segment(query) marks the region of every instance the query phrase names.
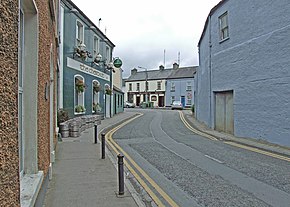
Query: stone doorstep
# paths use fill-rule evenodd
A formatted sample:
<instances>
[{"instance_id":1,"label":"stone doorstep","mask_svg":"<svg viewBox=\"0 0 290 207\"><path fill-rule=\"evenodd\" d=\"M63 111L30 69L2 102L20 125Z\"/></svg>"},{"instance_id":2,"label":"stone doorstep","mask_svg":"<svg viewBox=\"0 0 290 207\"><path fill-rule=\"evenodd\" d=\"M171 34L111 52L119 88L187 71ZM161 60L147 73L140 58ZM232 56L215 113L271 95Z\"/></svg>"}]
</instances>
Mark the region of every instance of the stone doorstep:
<instances>
[{"instance_id":1,"label":"stone doorstep","mask_svg":"<svg viewBox=\"0 0 290 207\"><path fill-rule=\"evenodd\" d=\"M40 171L36 174L27 174L22 177L20 181L20 199L21 207L34 207L35 202L42 184L44 175L43 172L44 171Z\"/></svg>"}]
</instances>

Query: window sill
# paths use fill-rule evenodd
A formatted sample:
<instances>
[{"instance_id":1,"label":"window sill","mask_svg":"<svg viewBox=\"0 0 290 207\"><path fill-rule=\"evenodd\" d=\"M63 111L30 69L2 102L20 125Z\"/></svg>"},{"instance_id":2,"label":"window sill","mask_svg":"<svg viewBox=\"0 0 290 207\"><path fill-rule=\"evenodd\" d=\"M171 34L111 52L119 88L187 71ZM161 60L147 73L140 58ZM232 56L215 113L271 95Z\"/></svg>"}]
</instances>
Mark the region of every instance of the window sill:
<instances>
[{"instance_id":1,"label":"window sill","mask_svg":"<svg viewBox=\"0 0 290 207\"><path fill-rule=\"evenodd\" d=\"M226 38L219 41L220 44L230 39L229 38L229 37Z\"/></svg>"},{"instance_id":2,"label":"window sill","mask_svg":"<svg viewBox=\"0 0 290 207\"><path fill-rule=\"evenodd\" d=\"M78 115L85 114L85 112L76 112L73 114Z\"/></svg>"},{"instance_id":3,"label":"window sill","mask_svg":"<svg viewBox=\"0 0 290 207\"><path fill-rule=\"evenodd\" d=\"M43 171L40 171L36 174L26 174L21 178L20 183L20 197L21 207L27 207L34 206L35 202L39 192L44 176Z\"/></svg>"}]
</instances>

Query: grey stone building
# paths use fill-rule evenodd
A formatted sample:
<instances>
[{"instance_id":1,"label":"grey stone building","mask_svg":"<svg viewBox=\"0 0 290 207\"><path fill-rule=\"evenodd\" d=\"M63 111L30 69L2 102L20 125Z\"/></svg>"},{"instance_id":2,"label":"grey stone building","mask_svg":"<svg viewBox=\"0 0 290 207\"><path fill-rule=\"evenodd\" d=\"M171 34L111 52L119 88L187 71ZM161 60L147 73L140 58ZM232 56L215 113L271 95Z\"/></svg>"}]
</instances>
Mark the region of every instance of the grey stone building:
<instances>
[{"instance_id":1,"label":"grey stone building","mask_svg":"<svg viewBox=\"0 0 290 207\"><path fill-rule=\"evenodd\" d=\"M269 0L249 0L243 1L223 0L211 10L204 25L204 29L199 42L199 61L200 65L197 74L195 107L196 105L196 118L212 128L242 137L250 137L265 140L274 143L290 146L290 127L289 123L290 115L289 101L290 97L290 77L289 73L290 57L290 20L290 4L288 0L273 1Z\"/></svg>"}]
</instances>

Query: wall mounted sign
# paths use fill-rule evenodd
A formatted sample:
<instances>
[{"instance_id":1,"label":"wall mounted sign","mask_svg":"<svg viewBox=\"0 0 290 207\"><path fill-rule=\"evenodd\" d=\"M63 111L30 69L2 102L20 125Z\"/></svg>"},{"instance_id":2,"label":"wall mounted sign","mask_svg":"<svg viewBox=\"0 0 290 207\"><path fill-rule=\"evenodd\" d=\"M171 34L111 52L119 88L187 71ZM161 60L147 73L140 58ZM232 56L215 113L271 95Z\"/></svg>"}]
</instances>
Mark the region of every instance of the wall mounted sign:
<instances>
[{"instance_id":1,"label":"wall mounted sign","mask_svg":"<svg viewBox=\"0 0 290 207\"><path fill-rule=\"evenodd\" d=\"M121 59L117 58L116 58L113 63L113 64L116 68L120 68L122 66L122 62Z\"/></svg>"},{"instance_id":2,"label":"wall mounted sign","mask_svg":"<svg viewBox=\"0 0 290 207\"><path fill-rule=\"evenodd\" d=\"M80 71L84 73L86 73L93 76L100 78L107 81L110 81L110 77L109 75L102 72L96 69L82 63L75 60L71 58L67 57L67 66L78 71Z\"/></svg>"}]
</instances>

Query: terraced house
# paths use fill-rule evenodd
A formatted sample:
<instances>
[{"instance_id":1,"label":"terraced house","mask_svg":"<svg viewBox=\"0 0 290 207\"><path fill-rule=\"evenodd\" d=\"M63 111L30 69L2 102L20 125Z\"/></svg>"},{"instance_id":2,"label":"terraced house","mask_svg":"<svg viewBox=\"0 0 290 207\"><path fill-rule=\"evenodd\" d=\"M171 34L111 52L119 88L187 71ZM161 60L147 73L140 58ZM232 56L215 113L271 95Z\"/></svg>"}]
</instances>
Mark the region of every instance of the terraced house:
<instances>
[{"instance_id":1,"label":"terraced house","mask_svg":"<svg viewBox=\"0 0 290 207\"><path fill-rule=\"evenodd\" d=\"M174 100L178 100L182 102L183 107L191 107L194 102L194 78L197 66L185 67L181 67L176 63L174 63L172 68L165 69L164 66L161 65L158 70L145 70L139 71L135 68L131 70L131 75L125 81L125 90L127 101L134 103L138 106L143 102L148 102L152 103L151 107L167 107L171 105Z\"/></svg>"},{"instance_id":2,"label":"terraced house","mask_svg":"<svg viewBox=\"0 0 290 207\"><path fill-rule=\"evenodd\" d=\"M40 201L39 196L46 185L51 175L52 165L54 161L54 152L56 141L56 107L55 102L56 87L57 55L58 38L57 31L57 20L58 2L53 0L44 1L36 0L24 0L16 1L2 0L0 6L1 23L0 26L0 62L1 66L0 73L0 108L0 137L1 154L0 163L0 200L1 206L31 206L38 205Z\"/></svg>"},{"instance_id":3,"label":"terraced house","mask_svg":"<svg viewBox=\"0 0 290 207\"><path fill-rule=\"evenodd\" d=\"M112 117L112 108L113 98L112 94L113 90L112 79L112 74L114 70L112 54L115 46L101 30L70 0L62 0L60 10L60 38L61 42L60 47L60 62L59 77L58 81L59 85L58 90L58 108L62 108L68 112L70 118L78 116L98 113L108 117Z\"/></svg>"}]
</instances>

